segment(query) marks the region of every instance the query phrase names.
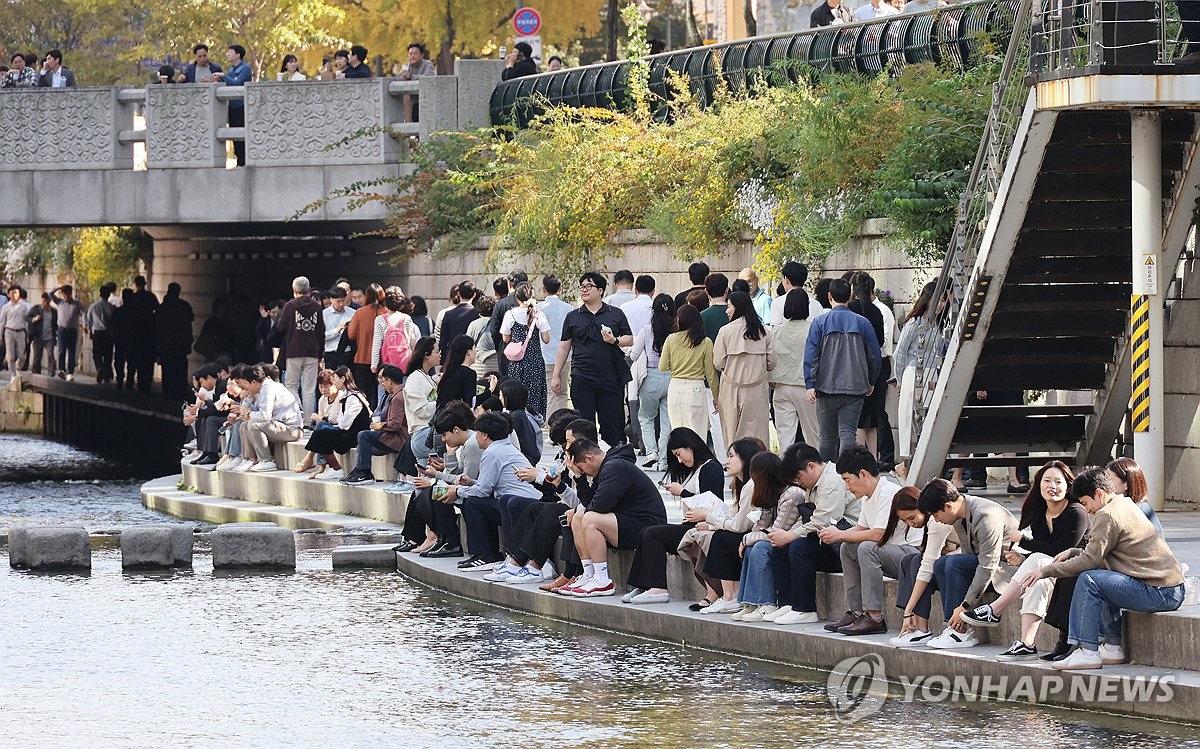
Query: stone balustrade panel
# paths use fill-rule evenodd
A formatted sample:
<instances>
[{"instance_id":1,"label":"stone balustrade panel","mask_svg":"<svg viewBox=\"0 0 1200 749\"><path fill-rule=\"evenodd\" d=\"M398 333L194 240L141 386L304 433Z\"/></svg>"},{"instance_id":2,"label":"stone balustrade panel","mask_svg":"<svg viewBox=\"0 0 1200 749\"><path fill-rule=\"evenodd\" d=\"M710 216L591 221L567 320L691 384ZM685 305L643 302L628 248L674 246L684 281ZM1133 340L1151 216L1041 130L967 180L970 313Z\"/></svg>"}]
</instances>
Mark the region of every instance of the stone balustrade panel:
<instances>
[{"instance_id":1,"label":"stone balustrade panel","mask_svg":"<svg viewBox=\"0 0 1200 749\"><path fill-rule=\"evenodd\" d=\"M294 166L338 164L373 164L394 163L401 160L402 151L397 142L387 131L388 125L402 119L400 101L386 91L390 79L252 83L246 86L247 164L251 166Z\"/></svg>"},{"instance_id":2,"label":"stone balustrade panel","mask_svg":"<svg viewBox=\"0 0 1200 749\"><path fill-rule=\"evenodd\" d=\"M132 168L132 147L118 142L118 131L132 128L132 108L117 103L117 88L81 88L77 89L6 89L0 92L0 119L7 136L0 140L0 169L33 171Z\"/></svg>"},{"instance_id":3,"label":"stone balustrade panel","mask_svg":"<svg viewBox=\"0 0 1200 749\"><path fill-rule=\"evenodd\" d=\"M225 163L226 151L224 143L216 138L216 129L225 126L227 115L226 104L216 98L217 84L178 84L174 85L151 85L146 87L146 136L147 164L149 169L223 167Z\"/></svg>"}]
</instances>

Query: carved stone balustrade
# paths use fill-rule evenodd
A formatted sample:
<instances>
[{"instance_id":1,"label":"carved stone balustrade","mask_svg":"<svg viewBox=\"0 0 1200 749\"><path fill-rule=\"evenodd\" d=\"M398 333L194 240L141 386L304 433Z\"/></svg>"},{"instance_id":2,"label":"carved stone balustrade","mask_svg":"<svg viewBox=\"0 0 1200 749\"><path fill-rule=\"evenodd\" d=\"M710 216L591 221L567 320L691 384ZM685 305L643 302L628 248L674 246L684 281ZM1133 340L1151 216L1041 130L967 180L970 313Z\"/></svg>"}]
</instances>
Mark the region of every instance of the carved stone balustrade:
<instances>
[{"instance_id":1,"label":"carved stone balustrade","mask_svg":"<svg viewBox=\"0 0 1200 749\"><path fill-rule=\"evenodd\" d=\"M0 171L27 171L117 169L133 169L132 146L119 140L119 131L132 128L133 107L118 101L118 88L80 88L76 89L0 89L0 121L6 134L0 141Z\"/></svg>"}]
</instances>

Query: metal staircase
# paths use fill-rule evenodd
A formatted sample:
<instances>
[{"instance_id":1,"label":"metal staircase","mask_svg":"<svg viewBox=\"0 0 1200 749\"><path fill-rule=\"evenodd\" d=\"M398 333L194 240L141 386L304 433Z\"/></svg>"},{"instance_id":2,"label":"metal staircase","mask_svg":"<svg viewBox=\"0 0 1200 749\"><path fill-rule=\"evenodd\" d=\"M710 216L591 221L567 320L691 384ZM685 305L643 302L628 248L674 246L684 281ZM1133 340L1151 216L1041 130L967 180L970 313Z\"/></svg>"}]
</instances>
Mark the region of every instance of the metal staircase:
<instances>
[{"instance_id":1,"label":"metal staircase","mask_svg":"<svg viewBox=\"0 0 1200 749\"><path fill-rule=\"evenodd\" d=\"M1132 285L1132 190L1131 111L1159 111L1163 208L1162 256L1174 262L1186 240L1200 184L1200 160L1196 160L1197 108L1181 99L1091 99L1098 74L1123 76L1133 83L1164 80L1200 91L1199 70L1153 64L1171 57L1166 26L1173 23L1164 4L1143 3L1161 14L1110 30L1102 25L1122 7L1105 0L1070 6L1024 1L1019 9L988 126L960 212L958 227L939 279L938 299L945 293L952 299L935 330L922 344L914 418L914 453L908 479L919 485L951 466L1009 466L1017 461L1001 453L1030 453L1029 464L1056 458L1075 466L1103 462L1110 454L1130 399L1129 314ZM964 406L971 391L1072 391L1071 405Z\"/></svg>"}]
</instances>

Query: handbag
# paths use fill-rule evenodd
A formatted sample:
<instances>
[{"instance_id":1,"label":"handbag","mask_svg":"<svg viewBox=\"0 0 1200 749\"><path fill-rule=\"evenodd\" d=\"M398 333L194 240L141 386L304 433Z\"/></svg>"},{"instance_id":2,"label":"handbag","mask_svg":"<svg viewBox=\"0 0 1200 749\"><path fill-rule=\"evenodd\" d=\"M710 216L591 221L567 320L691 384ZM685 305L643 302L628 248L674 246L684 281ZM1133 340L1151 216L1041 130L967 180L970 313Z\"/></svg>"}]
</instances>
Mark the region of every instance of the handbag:
<instances>
[{"instance_id":1,"label":"handbag","mask_svg":"<svg viewBox=\"0 0 1200 749\"><path fill-rule=\"evenodd\" d=\"M537 330L533 323L535 315L531 309L527 321L527 333L525 339L520 343L511 340L504 348L504 355L509 361L516 362L523 361L530 341L537 332Z\"/></svg>"}]
</instances>

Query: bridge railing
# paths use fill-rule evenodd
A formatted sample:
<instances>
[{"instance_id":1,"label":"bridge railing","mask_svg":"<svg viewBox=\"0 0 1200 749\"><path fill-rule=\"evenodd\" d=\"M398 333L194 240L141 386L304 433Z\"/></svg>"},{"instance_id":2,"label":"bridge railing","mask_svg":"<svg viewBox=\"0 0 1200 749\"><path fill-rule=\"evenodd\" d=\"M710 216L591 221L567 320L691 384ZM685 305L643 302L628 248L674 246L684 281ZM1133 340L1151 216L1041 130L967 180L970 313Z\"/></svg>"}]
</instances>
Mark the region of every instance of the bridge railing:
<instances>
[{"instance_id":1,"label":"bridge railing","mask_svg":"<svg viewBox=\"0 0 1200 749\"><path fill-rule=\"evenodd\" d=\"M494 60L460 60L455 76L427 77L411 81L391 79L249 83L241 87L206 84L149 85L144 88L13 89L0 91L0 119L10 136L0 140L0 172L40 170L133 170L133 144L144 143L147 169L225 167L227 141L245 141L247 166L355 165L397 163L407 161L406 138L488 125L487 95L499 78L501 62ZM244 127L229 127L229 107L239 101L245 112ZM139 112L144 119L144 129L134 126ZM419 108L419 119L412 121L412 109Z\"/></svg>"},{"instance_id":2,"label":"bridge railing","mask_svg":"<svg viewBox=\"0 0 1200 749\"><path fill-rule=\"evenodd\" d=\"M1017 0L973 0L930 11L896 15L876 20L740 40L723 44L684 49L647 57L650 68L649 87L659 103L671 100L670 71L687 76L692 94L704 105L711 104L717 87L722 81L736 92L756 84L783 85L808 75L835 72L874 75L910 64L929 62L968 66L980 58L991 34L1004 41L1011 29ZM632 105L629 89L630 61L618 61L519 78L501 83L491 95L492 124L526 127L544 104L628 110ZM664 107L657 114L666 117Z\"/></svg>"},{"instance_id":3,"label":"bridge railing","mask_svg":"<svg viewBox=\"0 0 1200 749\"><path fill-rule=\"evenodd\" d=\"M1141 3L1124 0L1042 0L1034 6L1031 20L1032 50L1031 71L1043 77L1074 75L1089 68L1140 67L1169 65L1183 53L1187 43L1182 37L1182 28L1176 3L1165 0L1147 0Z\"/></svg>"}]
</instances>

